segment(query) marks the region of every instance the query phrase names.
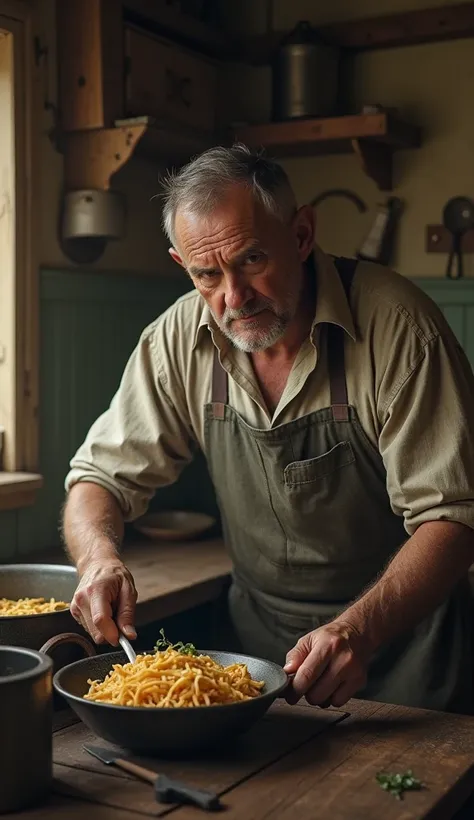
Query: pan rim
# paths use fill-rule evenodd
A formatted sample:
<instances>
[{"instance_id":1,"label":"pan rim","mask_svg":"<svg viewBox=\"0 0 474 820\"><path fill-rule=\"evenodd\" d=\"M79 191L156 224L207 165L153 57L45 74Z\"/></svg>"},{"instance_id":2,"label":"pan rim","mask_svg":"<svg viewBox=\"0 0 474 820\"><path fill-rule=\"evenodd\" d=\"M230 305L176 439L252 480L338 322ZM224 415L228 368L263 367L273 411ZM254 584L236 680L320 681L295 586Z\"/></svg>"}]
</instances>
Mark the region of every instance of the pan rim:
<instances>
[{"instance_id":1,"label":"pan rim","mask_svg":"<svg viewBox=\"0 0 474 820\"><path fill-rule=\"evenodd\" d=\"M77 575L77 569L71 564L25 562L25 563L8 564L0 566L0 576L14 575L22 571L26 572L35 571L45 571L60 574L64 573L70 576ZM0 624L9 621L18 621L23 619L42 618L47 618L60 615L64 615L64 613L70 613L70 601L67 608L53 612L37 613L18 615L0 615ZM23 596L26 597L38 597L36 596Z\"/></svg>"},{"instance_id":2,"label":"pan rim","mask_svg":"<svg viewBox=\"0 0 474 820\"><path fill-rule=\"evenodd\" d=\"M16 621L24 619L41 618L47 618L60 615L64 615L66 613L70 613L70 604L67 607L61 610L57 610L52 612L37 613L18 615L0 615L0 624L7 621Z\"/></svg>"},{"instance_id":3,"label":"pan rim","mask_svg":"<svg viewBox=\"0 0 474 820\"><path fill-rule=\"evenodd\" d=\"M173 713L189 713L193 714L212 711L212 712L239 708L260 702L271 697L276 699L287 687L290 678L281 666L273 662L260 657L216 650L204 650L198 649L198 654L211 656L216 655L223 656L227 655L237 662L243 662L254 661L262 663L276 671L282 678L281 684L274 687L269 691L265 691L251 699L228 704L205 705L196 707L160 707L124 706L88 700L81 696L75 695L65 689L59 682L59 678L68 671L101 657L106 657L107 652L104 656L97 655L90 658L83 658L61 668L54 674L53 681L54 687L58 693L67 699L87 706L129 713L162 713L166 714ZM111 654L126 657L124 652L109 653ZM139 655L152 654L152 652L140 652ZM111 666L115 661L111 661Z\"/></svg>"}]
</instances>

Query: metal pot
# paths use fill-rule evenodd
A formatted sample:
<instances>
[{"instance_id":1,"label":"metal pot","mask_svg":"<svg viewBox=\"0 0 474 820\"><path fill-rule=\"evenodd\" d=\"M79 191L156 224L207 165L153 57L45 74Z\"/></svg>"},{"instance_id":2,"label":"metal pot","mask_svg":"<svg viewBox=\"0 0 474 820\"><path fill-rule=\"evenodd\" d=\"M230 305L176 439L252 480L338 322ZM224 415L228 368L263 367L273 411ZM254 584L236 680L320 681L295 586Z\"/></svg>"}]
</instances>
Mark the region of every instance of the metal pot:
<instances>
[{"instance_id":1,"label":"metal pot","mask_svg":"<svg viewBox=\"0 0 474 820\"><path fill-rule=\"evenodd\" d=\"M0 780L0 814L32 808L44 802L50 793L52 784L52 715L54 703L53 692L53 661L50 655L60 645L79 648L82 655L93 656L96 652L94 645L80 634L66 633L52 637L39 651L17 646L0 646L0 735L4 750Z\"/></svg>"},{"instance_id":2,"label":"metal pot","mask_svg":"<svg viewBox=\"0 0 474 820\"><path fill-rule=\"evenodd\" d=\"M42 564L0 565L0 597L15 599L27 597L42 597L71 602L78 582L77 569L68 565ZM0 616L0 646L5 645L25 647L39 651L49 639L61 633L75 633L84 637L86 633L74 619L69 610L30 616ZM54 657L54 671L80 658L82 654L74 643L59 647Z\"/></svg>"},{"instance_id":3,"label":"metal pot","mask_svg":"<svg viewBox=\"0 0 474 820\"><path fill-rule=\"evenodd\" d=\"M306 21L301 21L292 32L283 39L277 51L273 62L272 81L272 117L274 121L323 116L330 116L336 113L337 105L339 65L339 50L325 43L315 29Z\"/></svg>"},{"instance_id":4,"label":"metal pot","mask_svg":"<svg viewBox=\"0 0 474 820\"><path fill-rule=\"evenodd\" d=\"M51 789L52 777L52 659L31 649L0 645L0 730L3 750L0 783L0 813L17 811L38 805L46 799Z\"/></svg>"}]
</instances>

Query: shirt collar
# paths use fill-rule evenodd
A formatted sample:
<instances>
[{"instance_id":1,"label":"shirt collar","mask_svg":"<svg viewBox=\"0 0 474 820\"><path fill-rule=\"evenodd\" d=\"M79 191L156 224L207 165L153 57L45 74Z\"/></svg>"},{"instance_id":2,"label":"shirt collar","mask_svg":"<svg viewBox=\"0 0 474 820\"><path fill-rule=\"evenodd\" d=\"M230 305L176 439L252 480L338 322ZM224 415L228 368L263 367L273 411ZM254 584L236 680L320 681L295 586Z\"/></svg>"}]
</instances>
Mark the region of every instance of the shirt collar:
<instances>
[{"instance_id":1,"label":"shirt collar","mask_svg":"<svg viewBox=\"0 0 474 820\"><path fill-rule=\"evenodd\" d=\"M317 273L317 290L315 316L312 327L313 336L318 325L325 323L335 324L343 328L354 341L356 341L356 332L353 318L346 294L335 264L332 257L325 253L316 245L314 253Z\"/></svg>"},{"instance_id":2,"label":"shirt collar","mask_svg":"<svg viewBox=\"0 0 474 820\"><path fill-rule=\"evenodd\" d=\"M325 323L330 323L338 325L343 328L354 341L356 340L355 326L349 304L340 278L332 258L324 252L316 245L314 253L317 283L315 316L312 326L313 339L319 325ZM203 301L203 307L200 319L193 342L193 351L199 343L204 327L209 330L213 339L218 340L220 347L226 340L218 328L207 304Z\"/></svg>"}]
</instances>

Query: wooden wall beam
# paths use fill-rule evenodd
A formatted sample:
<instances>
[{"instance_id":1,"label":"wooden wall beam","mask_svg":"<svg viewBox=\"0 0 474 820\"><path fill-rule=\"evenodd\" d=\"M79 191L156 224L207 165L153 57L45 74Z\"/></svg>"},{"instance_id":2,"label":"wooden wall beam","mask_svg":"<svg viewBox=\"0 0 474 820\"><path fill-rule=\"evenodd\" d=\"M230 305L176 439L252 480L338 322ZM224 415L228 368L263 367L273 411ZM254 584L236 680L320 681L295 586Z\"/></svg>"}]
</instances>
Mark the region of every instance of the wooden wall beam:
<instances>
[{"instance_id":1,"label":"wooden wall beam","mask_svg":"<svg viewBox=\"0 0 474 820\"><path fill-rule=\"evenodd\" d=\"M474 36L474 2L466 2L461 4L431 8L333 24L318 27L319 32L329 42L349 50L356 51L380 49L451 40ZM243 59L255 65L268 63L285 32L277 31L270 36L261 34L242 43Z\"/></svg>"},{"instance_id":2,"label":"wooden wall beam","mask_svg":"<svg viewBox=\"0 0 474 820\"><path fill-rule=\"evenodd\" d=\"M57 37L61 126L64 131L70 131L94 128L109 127L123 115L124 83L124 66L122 12L121 4L113 0L57 0Z\"/></svg>"}]
</instances>

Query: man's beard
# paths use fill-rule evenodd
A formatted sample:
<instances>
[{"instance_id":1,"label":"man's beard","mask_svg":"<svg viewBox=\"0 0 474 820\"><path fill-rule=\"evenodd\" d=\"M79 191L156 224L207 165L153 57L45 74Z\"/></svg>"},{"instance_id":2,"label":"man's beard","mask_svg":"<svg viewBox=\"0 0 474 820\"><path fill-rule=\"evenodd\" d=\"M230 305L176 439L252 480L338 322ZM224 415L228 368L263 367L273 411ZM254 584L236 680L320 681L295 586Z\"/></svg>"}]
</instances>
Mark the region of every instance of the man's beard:
<instances>
[{"instance_id":1,"label":"man's beard","mask_svg":"<svg viewBox=\"0 0 474 820\"><path fill-rule=\"evenodd\" d=\"M273 301L260 295L249 305L237 310L227 308L220 320L213 314L215 320L220 330L233 344L237 348L245 352L250 353L262 351L272 346L284 335L296 312L296 300L288 298L286 305L278 308ZM273 315L273 319L265 328L259 327L258 314L264 310ZM234 320L245 318L255 316L255 321L248 321L243 329L233 327Z\"/></svg>"}]
</instances>

